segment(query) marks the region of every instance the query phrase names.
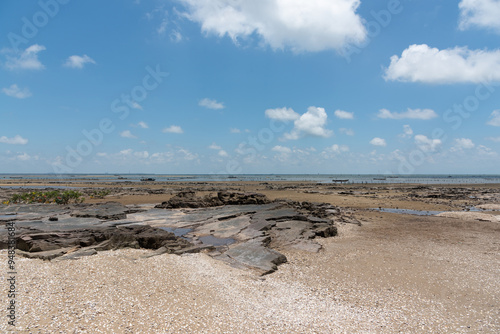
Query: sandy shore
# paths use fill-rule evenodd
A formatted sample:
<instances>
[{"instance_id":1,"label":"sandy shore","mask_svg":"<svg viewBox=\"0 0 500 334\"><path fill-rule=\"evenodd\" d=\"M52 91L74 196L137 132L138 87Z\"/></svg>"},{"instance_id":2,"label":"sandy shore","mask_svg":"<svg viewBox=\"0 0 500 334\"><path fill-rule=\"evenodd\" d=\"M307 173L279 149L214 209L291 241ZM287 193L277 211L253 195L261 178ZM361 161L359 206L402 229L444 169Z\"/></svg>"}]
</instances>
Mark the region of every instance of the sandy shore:
<instances>
[{"instance_id":1,"label":"sandy shore","mask_svg":"<svg viewBox=\"0 0 500 334\"><path fill-rule=\"evenodd\" d=\"M447 211L460 211L474 205L500 204L500 185L427 186L423 188L415 185L324 185L284 182L262 183L243 182L202 184L176 183L141 185L98 185L113 190L107 198L93 201L118 201L124 203L160 203L180 189L190 188L209 193L219 188L262 192L272 199L283 198L331 203L349 209L364 225L338 224L339 236L320 240L323 250L318 253L287 250L288 263L282 264L276 273L262 277L231 267L204 254L167 255L137 259L147 250L131 250L108 251L74 261L49 262L17 258L18 320L17 333L139 333L382 333L499 333L500 326L500 223L470 218L422 216L373 211L368 208L384 208ZM3 249L0 277L3 282L7 280L6 253ZM9 327L5 319L0 324L0 331L5 332ZM4 292L0 298L1 305L7 305L7 296ZM98 186L87 182L79 186L90 188ZM498 216L499 211L487 211L489 215Z\"/></svg>"}]
</instances>

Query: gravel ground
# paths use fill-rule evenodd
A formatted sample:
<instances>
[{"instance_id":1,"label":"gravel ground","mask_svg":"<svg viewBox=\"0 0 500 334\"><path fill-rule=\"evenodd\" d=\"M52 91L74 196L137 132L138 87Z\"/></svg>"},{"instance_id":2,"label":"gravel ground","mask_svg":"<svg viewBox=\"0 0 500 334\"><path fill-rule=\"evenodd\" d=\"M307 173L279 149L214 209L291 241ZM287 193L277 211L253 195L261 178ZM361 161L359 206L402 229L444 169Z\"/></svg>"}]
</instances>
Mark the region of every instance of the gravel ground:
<instances>
[{"instance_id":1,"label":"gravel ground","mask_svg":"<svg viewBox=\"0 0 500 334\"><path fill-rule=\"evenodd\" d=\"M499 223L468 221L438 217L419 217L371 212L365 212L363 227L342 224L339 237L321 240L324 250L316 254L284 250L289 262L280 266L277 272L261 278L250 272L235 269L204 254L165 255L144 259L137 257L149 251L129 249L101 252L93 256L73 261L47 262L17 258L17 320L16 333L368 333L500 333L500 258ZM6 251L0 251L3 265L0 273L1 281L6 283ZM10 329L5 318L0 324L0 333ZM0 295L1 305L7 305L7 294Z\"/></svg>"}]
</instances>

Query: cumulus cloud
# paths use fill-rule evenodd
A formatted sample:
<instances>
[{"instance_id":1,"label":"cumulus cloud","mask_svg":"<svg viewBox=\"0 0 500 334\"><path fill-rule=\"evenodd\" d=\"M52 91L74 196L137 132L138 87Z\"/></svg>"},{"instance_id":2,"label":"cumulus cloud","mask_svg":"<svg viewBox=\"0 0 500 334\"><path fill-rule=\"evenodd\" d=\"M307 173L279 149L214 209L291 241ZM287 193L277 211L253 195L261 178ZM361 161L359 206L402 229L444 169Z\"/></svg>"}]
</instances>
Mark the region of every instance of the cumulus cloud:
<instances>
[{"instance_id":1,"label":"cumulus cloud","mask_svg":"<svg viewBox=\"0 0 500 334\"><path fill-rule=\"evenodd\" d=\"M336 110L334 113L335 116L340 119L352 119L354 118L354 114L353 112L349 112L341 110Z\"/></svg>"},{"instance_id":2,"label":"cumulus cloud","mask_svg":"<svg viewBox=\"0 0 500 334\"><path fill-rule=\"evenodd\" d=\"M424 135L416 135L414 139L415 139L415 142L419 149L423 152L434 152L441 146L442 142L440 139L431 139L429 138Z\"/></svg>"},{"instance_id":3,"label":"cumulus cloud","mask_svg":"<svg viewBox=\"0 0 500 334\"><path fill-rule=\"evenodd\" d=\"M237 128L231 128L230 131L230 133L241 133L241 130Z\"/></svg>"},{"instance_id":4,"label":"cumulus cloud","mask_svg":"<svg viewBox=\"0 0 500 334\"><path fill-rule=\"evenodd\" d=\"M459 138L455 139L455 144L451 149L451 151L461 151L467 149L471 149L475 147L475 145L471 139L465 138Z\"/></svg>"},{"instance_id":5,"label":"cumulus cloud","mask_svg":"<svg viewBox=\"0 0 500 334\"><path fill-rule=\"evenodd\" d=\"M335 144L326 149L325 151L330 152L336 154L340 154L344 152L348 152L349 151L349 147L345 145L341 145Z\"/></svg>"},{"instance_id":6,"label":"cumulus cloud","mask_svg":"<svg viewBox=\"0 0 500 334\"><path fill-rule=\"evenodd\" d=\"M430 109L412 109L408 108L408 110L404 112L396 113L398 112L392 112L386 109L381 109L377 115L378 118L387 119L412 119L427 120L432 119L438 117L434 110Z\"/></svg>"},{"instance_id":7,"label":"cumulus cloud","mask_svg":"<svg viewBox=\"0 0 500 334\"><path fill-rule=\"evenodd\" d=\"M500 110L494 110L490 116L490 120L486 123L489 125L496 126L500 126Z\"/></svg>"},{"instance_id":8,"label":"cumulus cloud","mask_svg":"<svg viewBox=\"0 0 500 334\"><path fill-rule=\"evenodd\" d=\"M473 27L491 29L500 34L500 1L496 0L462 0L459 4L460 14L459 27L462 31Z\"/></svg>"},{"instance_id":9,"label":"cumulus cloud","mask_svg":"<svg viewBox=\"0 0 500 334\"><path fill-rule=\"evenodd\" d=\"M386 144L386 140L378 137L374 137L370 142L371 145L384 147L388 144Z\"/></svg>"},{"instance_id":10,"label":"cumulus cloud","mask_svg":"<svg viewBox=\"0 0 500 334\"><path fill-rule=\"evenodd\" d=\"M212 143L208 148L214 150L220 150L222 149L221 146L217 145L216 143Z\"/></svg>"},{"instance_id":11,"label":"cumulus cloud","mask_svg":"<svg viewBox=\"0 0 500 334\"><path fill-rule=\"evenodd\" d=\"M218 153L219 156L223 157L227 157L228 155L228 153L224 150L220 150Z\"/></svg>"},{"instance_id":12,"label":"cumulus cloud","mask_svg":"<svg viewBox=\"0 0 500 334\"><path fill-rule=\"evenodd\" d=\"M126 138L133 139L138 138L132 134L130 130L126 130L122 132L121 131L120 136Z\"/></svg>"},{"instance_id":13,"label":"cumulus cloud","mask_svg":"<svg viewBox=\"0 0 500 334\"><path fill-rule=\"evenodd\" d=\"M292 121L296 120L300 118L300 115L297 113L291 108L290 108L282 107L284 108L267 109L265 112L266 117L267 117L271 119L279 120L284 122L288 121Z\"/></svg>"},{"instance_id":14,"label":"cumulus cloud","mask_svg":"<svg viewBox=\"0 0 500 334\"><path fill-rule=\"evenodd\" d=\"M174 125L170 125L172 126L163 129L163 133L169 133L182 134L183 132L182 128L180 126Z\"/></svg>"},{"instance_id":15,"label":"cumulus cloud","mask_svg":"<svg viewBox=\"0 0 500 334\"><path fill-rule=\"evenodd\" d=\"M254 35L259 37L264 45L268 45L274 49L290 49L295 52L308 51L313 52L331 49L339 50L348 43L358 44L365 40L367 33L361 18L356 12L361 0L310 0L306 1L260 0L180 0L186 7L187 11L184 15L189 19L200 24L203 32L221 37L227 35L236 43L241 39L245 39Z\"/></svg>"},{"instance_id":16,"label":"cumulus cloud","mask_svg":"<svg viewBox=\"0 0 500 334\"><path fill-rule=\"evenodd\" d=\"M6 53L6 60L5 67L11 70L20 69L24 69L39 70L44 68L44 65L39 61L38 57L38 53L42 51L46 50L45 46L35 44L30 46L21 52L17 52L9 49L5 49L1 52Z\"/></svg>"},{"instance_id":17,"label":"cumulus cloud","mask_svg":"<svg viewBox=\"0 0 500 334\"><path fill-rule=\"evenodd\" d=\"M324 108L317 107L311 106L306 113L302 114L299 118L294 121L294 127L290 133L285 133L283 138L289 140L295 140L305 136L325 137L324 138L331 136L333 132L331 130L325 129L325 127L327 120L327 114Z\"/></svg>"},{"instance_id":18,"label":"cumulus cloud","mask_svg":"<svg viewBox=\"0 0 500 334\"><path fill-rule=\"evenodd\" d=\"M403 128L403 134L400 135L400 137L405 138L411 138L413 135L413 131L410 125L404 125Z\"/></svg>"},{"instance_id":19,"label":"cumulus cloud","mask_svg":"<svg viewBox=\"0 0 500 334\"><path fill-rule=\"evenodd\" d=\"M18 84L14 84L10 86L10 87L1 89L3 90L1 91L8 96L17 98L22 99L29 97L32 95L28 88L21 89L16 85Z\"/></svg>"},{"instance_id":20,"label":"cumulus cloud","mask_svg":"<svg viewBox=\"0 0 500 334\"><path fill-rule=\"evenodd\" d=\"M81 69L85 66L84 65L88 63L92 64L96 64L96 63L93 59L86 55L81 56L75 55L73 55L69 57L63 65L66 67L73 68Z\"/></svg>"},{"instance_id":21,"label":"cumulus cloud","mask_svg":"<svg viewBox=\"0 0 500 334\"><path fill-rule=\"evenodd\" d=\"M224 107L223 103L220 103L215 100L207 98L205 98L199 101L199 106L205 107L209 109L215 109L213 110L223 109Z\"/></svg>"},{"instance_id":22,"label":"cumulus cloud","mask_svg":"<svg viewBox=\"0 0 500 334\"><path fill-rule=\"evenodd\" d=\"M19 135L16 135L15 137L9 138L5 136L1 136L0 139L0 143L10 144L17 145L24 145L28 143L28 140L24 138Z\"/></svg>"},{"instance_id":23,"label":"cumulus cloud","mask_svg":"<svg viewBox=\"0 0 500 334\"><path fill-rule=\"evenodd\" d=\"M385 71L384 80L410 82L418 82L438 84L461 83L479 83L485 81L500 81L500 50L489 51L485 50L470 50L466 47L457 47L450 49L440 50L436 48L432 48L425 44L420 45L412 45L405 49L400 57L396 55L392 56L389 67Z\"/></svg>"},{"instance_id":24,"label":"cumulus cloud","mask_svg":"<svg viewBox=\"0 0 500 334\"><path fill-rule=\"evenodd\" d=\"M355 133L354 132L352 129L344 128L340 128L339 131L342 135L343 134L350 136L354 136Z\"/></svg>"},{"instance_id":25,"label":"cumulus cloud","mask_svg":"<svg viewBox=\"0 0 500 334\"><path fill-rule=\"evenodd\" d=\"M140 121L137 125L142 128L145 129L149 128L149 126L147 125L148 124L142 121Z\"/></svg>"},{"instance_id":26,"label":"cumulus cloud","mask_svg":"<svg viewBox=\"0 0 500 334\"><path fill-rule=\"evenodd\" d=\"M272 148L272 151L278 152L284 154L288 154L292 152L292 150L290 148L278 145Z\"/></svg>"},{"instance_id":27,"label":"cumulus cloud","mask_svg":"<svg viewBox=\"0 0 500 334\"><path fill-rule=\"evenodd\" d=\"M217 145L216 143L212 143L208 148L212 150L218 150L218 155L222 157L227 157L228 155L228 153L224 150L223 150L221 146Z\"/></svg>"}]
</instances>

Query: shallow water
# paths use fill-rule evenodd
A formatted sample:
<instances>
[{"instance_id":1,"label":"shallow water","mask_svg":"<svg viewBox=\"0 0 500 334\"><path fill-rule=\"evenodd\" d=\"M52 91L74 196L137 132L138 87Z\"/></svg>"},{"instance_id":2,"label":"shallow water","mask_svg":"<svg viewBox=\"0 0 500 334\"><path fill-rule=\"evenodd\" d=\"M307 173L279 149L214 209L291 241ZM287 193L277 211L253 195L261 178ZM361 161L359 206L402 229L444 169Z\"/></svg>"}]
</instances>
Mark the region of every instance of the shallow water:
<instances>
[{"instance_id":1,"label":"shallow water","mask_svg":"<svg viewBox=\"0 0 500 334\"><path fill-rule=\"evenodd\" d=\"M423 216L427 216L436 215L445 211L429 211L421 210L403 209L383 208L375 208L371 210L373 210L381 212L395 213L402 214L407 214Z\"/></svg>"}]
</instances>

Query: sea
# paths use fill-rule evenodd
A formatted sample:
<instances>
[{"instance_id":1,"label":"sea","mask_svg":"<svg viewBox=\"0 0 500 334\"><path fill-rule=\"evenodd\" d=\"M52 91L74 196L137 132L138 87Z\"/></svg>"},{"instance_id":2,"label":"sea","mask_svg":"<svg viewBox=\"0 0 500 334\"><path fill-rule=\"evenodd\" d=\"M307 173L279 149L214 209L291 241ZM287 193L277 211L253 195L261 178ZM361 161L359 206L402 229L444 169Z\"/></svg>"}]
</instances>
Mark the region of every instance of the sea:
<instances>
[{"instance_id":1,"label":"sea","mask_svg":"<svg viewBox=\"0 0 500 334\"><path fill-rule=\"evenodd\" d=\"M62 175L50 174L0 174L0 182L3 180L16 180L22 184L24 180L33 179L42 181L45 180L58 181L66 184L90 181L94 183L105 182L114 182L118 183L125 182L149 182L153 181L164 182L206 182L229 181L257 181L261 182L280 181L302 181L322 183L377 184L383 183L418 184L491 184L500 183L500 175L440 174L391 175L383 174L238 174L234 175L210 174L189 174L185 175L171 174L66 174Z\"/></svg>"}]
</instances>

